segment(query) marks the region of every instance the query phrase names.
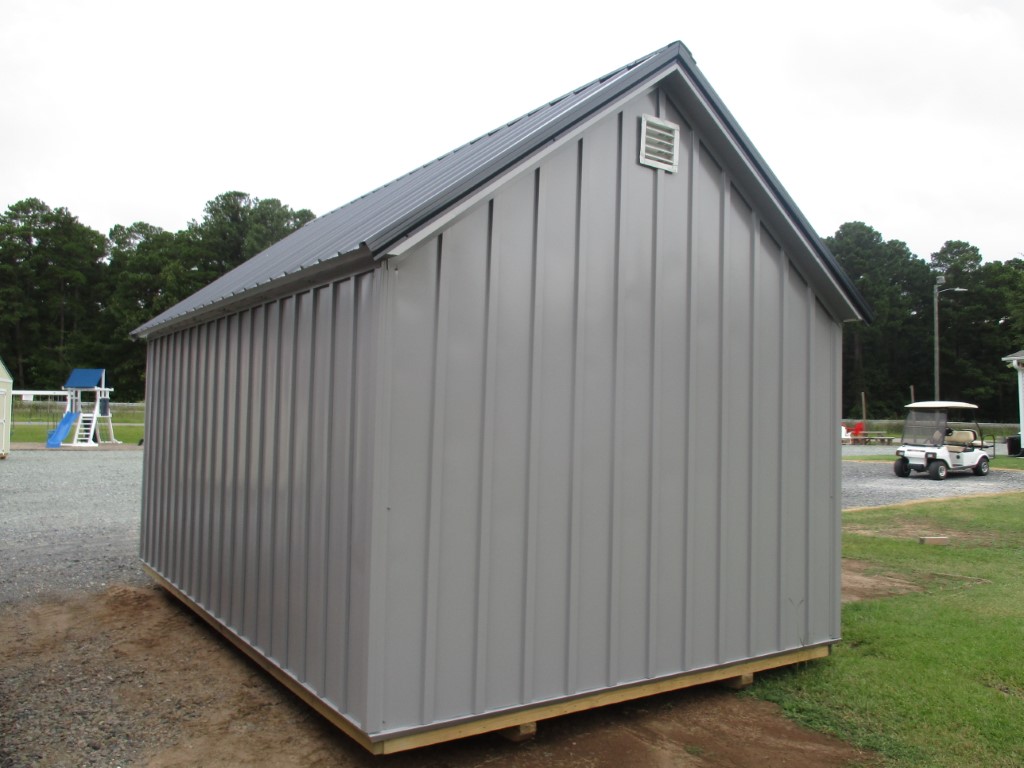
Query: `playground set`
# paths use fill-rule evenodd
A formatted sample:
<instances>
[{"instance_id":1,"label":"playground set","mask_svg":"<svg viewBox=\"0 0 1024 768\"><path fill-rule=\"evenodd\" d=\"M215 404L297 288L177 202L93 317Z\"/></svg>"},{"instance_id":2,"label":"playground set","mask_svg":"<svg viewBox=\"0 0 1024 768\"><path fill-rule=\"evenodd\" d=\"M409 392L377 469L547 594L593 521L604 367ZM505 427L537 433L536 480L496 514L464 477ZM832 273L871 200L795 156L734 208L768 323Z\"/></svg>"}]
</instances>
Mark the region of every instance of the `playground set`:
<instances>
[{"instance_id":1,"label":"playground set","mask_svg":"<svg viewBox=\"0 0 1024 768\"><path fill-rule=\"evenodd\" d=\"M105 369L73 369L63 388L66 399L64 414L56 428L50 431L46 443L47 448L60 448L69 434L73 434L71 446L90 447L103 443L120 443L115 437L110 409L110 396L113 389L106 384Z\"/></svg>"}]
</instances>

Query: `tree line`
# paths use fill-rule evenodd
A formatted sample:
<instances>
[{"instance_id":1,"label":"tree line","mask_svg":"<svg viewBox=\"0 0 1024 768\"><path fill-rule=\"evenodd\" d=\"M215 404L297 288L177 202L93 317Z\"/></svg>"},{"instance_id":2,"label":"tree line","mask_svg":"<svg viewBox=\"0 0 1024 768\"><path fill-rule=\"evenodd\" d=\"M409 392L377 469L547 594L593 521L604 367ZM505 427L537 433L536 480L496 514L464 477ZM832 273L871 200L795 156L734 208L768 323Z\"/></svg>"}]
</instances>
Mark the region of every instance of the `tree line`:
<instances>
[{"instance_id":1,"label":"tree line","mask_svg":"<svg viewBox=\"0 0 1024 768\"><path fill-rule=\"evenodd\" d=\"M308 209L295 210L276 199L260 199L232 190L206 203L203 218L174 233L142 222L114 226L107 237L85 225L65 208L52 208L35 197L12 204L0 217L0 353L20 389L61 389L72 367L105 368L117 400L136 401L144 399L145 344L129 337L132 330L314 218Z\"/></svg>"},{"instance_id":2,"label":"tree line","mask_svg":"<svg viewBox=\"0 0 1024 768\"><path fill-rule=\"evenodd\" d=\"M129 337L132 330L314 218L308 209L295 210L275 199L261 200L233 190L207 202L202 219L175 233L141 222L113 227L106 237L85 225L65 208L53 209L34 197L13 204L0 217L0 355L11 369L19 389L60 389L72 367L104 367L120 401L144 398L145 346ZM843 417L848 418L898 418L909 399L933 399L934 287L939 276L946 278L940 298L940 351L941 393L944 399L961 399L979 404L984 421L1017 421L1017 382L1000 358L1024 348L1024 259L985 263L977 247L961 241L948 241L926 261L912 253L904 242L886 239L866 223L850 221L824 240L877 314L873 323L846 323L843 350Z\"/></svg>"},{"instance_id":3,"label":"tree line","mask_svg":"<svg viewBox=\"0 0 1024 768\"><path fill-rule=\"evenodd\" d=\"M843 361L843 416L862 419L861 392L867 405L867 418L898 418L912 395L917 400L934 400L934 291L939 276L944 278L939 299L940 398L977 403L980 421L1018 422L1017 378L1000 359L1024 348L1024 259L985 262L978 248L964 241L948 241L927 260L916 257L904 242L884 239L880 233L861 221L843 224L826 242L877 314L872 324L848 323L844 328Z\"/></svg>"}]
</instances>

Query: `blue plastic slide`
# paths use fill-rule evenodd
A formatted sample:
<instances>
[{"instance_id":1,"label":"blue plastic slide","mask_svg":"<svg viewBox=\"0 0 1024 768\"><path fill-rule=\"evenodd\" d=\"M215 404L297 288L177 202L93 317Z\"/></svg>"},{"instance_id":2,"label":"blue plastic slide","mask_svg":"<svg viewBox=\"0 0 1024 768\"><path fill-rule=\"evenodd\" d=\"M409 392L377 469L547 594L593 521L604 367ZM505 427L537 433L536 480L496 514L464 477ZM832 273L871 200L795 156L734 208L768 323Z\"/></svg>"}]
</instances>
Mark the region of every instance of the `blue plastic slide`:
<instances>
[{"instance_id":1,"label":"blue plastic slide","mask_svg":"<svg viewBox=\"0 0 1024 768\"><path fill-rule=\"evenodd\" d=\"M80 415L78 412L67 412L63 417L55 429L49 432L46 444L47 448L59 448L64 440L67 436Z\"/></svg>"}]
</instances>

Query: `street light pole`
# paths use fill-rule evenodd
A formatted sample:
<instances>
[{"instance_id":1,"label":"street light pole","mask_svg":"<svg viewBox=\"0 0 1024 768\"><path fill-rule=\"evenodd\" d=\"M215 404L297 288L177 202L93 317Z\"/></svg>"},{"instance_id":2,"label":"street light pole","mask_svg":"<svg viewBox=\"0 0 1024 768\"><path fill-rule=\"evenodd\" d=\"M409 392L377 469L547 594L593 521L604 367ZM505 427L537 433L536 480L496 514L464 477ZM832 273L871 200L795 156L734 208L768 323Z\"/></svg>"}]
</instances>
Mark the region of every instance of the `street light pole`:
<instances>
[{"instance_id":1,"label":"street light pole","mask_svg":"<svg viewBox=\"0 0 1024 768\"><path fill-rule=\"evenodd\" d=\"M939 294L947 291L960 292L967 292L968 289L960 287L940 289L940 286L945 285L945 275L938 275L933 288L933 308L934 330L933 365L934 373L934 398L937 402L940 398L940 374L939 351Z\"/></svg>"}]
</instances>

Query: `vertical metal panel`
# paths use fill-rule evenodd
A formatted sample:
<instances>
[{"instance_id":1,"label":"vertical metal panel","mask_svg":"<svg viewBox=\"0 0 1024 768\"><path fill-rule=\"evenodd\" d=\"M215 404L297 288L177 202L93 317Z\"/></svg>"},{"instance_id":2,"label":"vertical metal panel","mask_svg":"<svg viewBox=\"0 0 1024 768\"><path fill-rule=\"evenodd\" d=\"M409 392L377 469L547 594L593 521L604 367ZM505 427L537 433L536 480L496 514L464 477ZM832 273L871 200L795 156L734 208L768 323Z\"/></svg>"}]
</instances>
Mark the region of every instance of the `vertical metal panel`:
<instances>
[{"instance_id":1,"label":"vertical metal panel","mask_svg":"<svg viewBox=\"0 0 1024 768\"><path fill-rule=\"evenodd\" d=\"M719 659L719 533L721 452L722 374L722 280L725 179L722 170L704 147L700 146L695 164L692 268L690 324L691 328L688 433L691 458L687 504L686 597L687 654L685 662L688 668L714 665Z\"/></svg>"},{"instance_id":2,"label":"vertical metal panel","mask_svg":"<svg viewBox=\"0 0 1024 768\"><path fill-rule=\"evenodd\" d=\"M808 591L808 642L817 642L837 637L833 632L834 587L839 570L837 566L838 550L834 547L835 531L838 521L835 511L840 505L833 481L838 440L831 434L840 417L836 396L834 350L842 348L838 325L817 300L810 296L809 322L811 335L809 346L811 357L809 361L811 397L808 403L809 430L808 437L811 448L807 470L809 494L807 553Z\"/></svg>"},{"instance_id":3,"label":"vertical metal panel","mask_svg":"<svg viewBox=\"0 0 1024 768\"><path fill-rule=\"evenodd\" d=\"M486 706L490 709L512 705L521 700L524 681L524 625L527 606L526 583L529 443L532 366L532 342L534 211L535 177L527 172L495 195L490 300L494 302L496 386L489 404L493 417L493 448L489 598L486 682Z\"/></svg>"},{"instance_id":4,"label":"vertical metal panel","mask_svg":"<svg viewBox=\"0 0 1024 768\"><path fill-rule=\"evenodd\" d=\"M272 593L276 566L273 547L277 477L275 469L278 461L278 443L280 412L278 398L280 371L279 357L280 343L280 303L274 302L266 306L263 321L263 367L260 374L263 385L263 399L256 404L260 410L262 426L258 449L260 459L258 477L259 488L257 568L257 594L255 644L269 655L272 651Z\"/></svg>"},{"instance_id":5,"label":"vertical metal panel","mask_svg":"<svg viewBox=\"0 0 1024 768\"><path fill-rule=\"evenodd\" d=\"M426 552L430 490L436 300L438 273L437 241L429 241L409 255L393 274L395 327L389 352L394 370L391 376L390 419L391 424L386 543L387 588L383 636L375 639L384 645L383 686L384 726L420 721L422 702Z\"/></svg>"},{"instance_id":6,"label":"vertical metal panel","mask_svg":"<svg viewBox=\"0 0 1024 768\"><path fill-rule=\"evenodd\" d=\"M681 126L679 168L676 174L657 174L656 239L654 345L653 455L651 469L653 482L651 546L652 560L656 567L649 595L652 649L649 676L668 674L683 668L684 637L683 592L685 581L685 503L688 472L687 435L687 418L689 275L690 171L692 136L680 114L666 103L659 115Z\"/></svg>"},{"instance_id":7,"label":"vertical metal panel","mask_svg":"<svg viewBox=\"0 0 1024 768\"><path fill-rule=\"evenodd\" d=\"M279 326L276 399L266 406L277 409L277 436L273 444L277 455L272 470L274 477L274 519L271 531L272 543L271 555L273 559L270 612L270 655L283 666L289 669L288 624L290 598L289 583L291 572L291 525L295 511L292 507L292 457L297 437L292 428L293 400L296 391L295 380L297 373L295 364L296 310L297 296L288 296L279 301Z\"/></svg>"},{"instance_id":8,"label":"vertical metal panel","mask_svg":"<svg viewBox=\"0 0 1024 768\"><path fill-rule=\"evenodd\" d=\"M305 439L307 456L304 467L300 467L296 480L305 483L308 496L305 538L306 561L305 588L301 597L306 618L304 644L304 677L315 690L324 692L326 687L326 630L329 577L327 564L331 556L329 549L331 518L329 485L333 467L333 463L328 424L333 422L335 405L329 393L333 383L333 286L323 286L309 293L310 326L307 338L299 338L299 343L308 348L309 391L304 403L296 404L307 424Z\"/></svg>"},{"instance_id":9,"label":"vertical metal panel","mask_svg":"<svg viewBox=\"0 0 1024 768\"><path fill-rule=\"evenodd\" d=\"M222 535L225 515L223 466L225 454L223 438L223 416L226 406L222 396L227 384L224 378L226 369L225 360L225 328L228 318L221 318L212 324L213 341L210 360L210 369L206 378L207 388L205 399L209 409L208 417L205 424L207 449L205 462L206 480L206 506L204 562L204 574L203 579L207 592L206 607L217 615L222 615L221 592Z\"/></svg>"},{"instance_id":10,"label":"vertical metal panel","mask_svg":"<svg viewBox=\"0 0 1024 768\"><path fill-rule=\"evenodd\" d=\"M791 442L788 428L782 420L783 398L788 372L782 363L783 325L783 295L785 287L786 262L780 248L763 226L757 233L757 247L754 264L755 288L753 299L753 312L755 335L751 371L755 393L753 419L749 438L754 450L751 457L750 474L753 489L751 535L753 543L750 566L752 611L751 618L751 654L762 655L777 650L781 645L780 610L781 526L783 457Z\"/></svg>"},{"instance_id":11,"label":"vertical metal panel","mask_svg":"<svg viewBox=\"0 0 1024 768\"><path fill-rule=\"evenodd\" d=\"M737 660L749 657L750 612L751 513L752 491L749 469L752 463L751 429L755 400L751 377L755 329L752 322L753 283L754 213L735 188L729 186L727 193L721 308L722 338L720 432L722 436L720 482L718 599L719 605L719 662Z\"/></svg>"},{"instance_id":12,"label":"vertical metal panel","mask_svg":"<svg viewBox=\"0 0 1024 768\"><path fill-rule=\"evenodd\" d=\"M536 555L534 594L535 621L532 636L532 694L535 699L550 698L565 693L568 658L570 602L568 565L571 561L570 525L572 488L574 331L576 311L577 190L579 153L576 144L570 144L547 160L539 176L536 263L537 282L535 330L534 425L531 433L536 446L531 474L534 491Z\"/></svg>"},{"instance_id":13,"label":"vertical metal panel","mask_svg":"<svg viewBox=\"0 0 1024 768\"><path fill-rule=\"evenodd\" d=\"M258 305L250 311L248 328L250 356L248 368L243 372L250 381L249 397L246 403L249 439L246 464L247 510L248 527L245 538L246 563L245 568L245 592L242 623L239 627L244 637L258 645L259 627L259 603L261 580L267 565L261 563L260 555L261 537L261 518L264 498L262 457L265 443L266 419L263 406L265 400L266 376L264 364L267 349L266 326L266 308Z\"/></svg>"},{"instance_id":14,"label":"vertical metal panel","mask_svg":"<svg viewBox=\"0 0 1024 768\"><path fill-rule=\"evenodd\" d=\"M386 268L352 278L356 283L352 313L354 324L349 326L355 346L351 371L351 411L354 427L349 435L352 482L347 487L350 529L346 642L349 649L344 689L347 696L346 711L369 731L383 728L381 701L381 632L386 594L385 566L387 515L382 513L387 502L385 487L388 463L386 434L390 426L388 409L378 406L378 398L389 394L388 355L381 354L380 347L391 339L392 295L388 288L392 273Z\"/></svg>"},{"instance_id":15,"label":"vertical metal panel","mask_svg":"<svg viewBox=\"0 0 1024 768\"><path fill-rule=\"evenodd\" d=\"M620 150L620 185L616 311L613 498L613 572L615 594L611 607L615 619L612 682L642 679L648 674L648 599L651 570L647 565L655 554L650 550L652 405L653 387L653 313L657 310L653 285L654 270L655 186L657 174L636 162L633 150L639 140L641 115L657 111L656 92L634 100L622 111L622 146Z\"/></svg>"},{"instance_id":16,"label":"vertical metal panel","mask_svg":"<svg viewBox=\"0 0 1024 768\"><path fill-rule=\"evenodd\" d=\"M230 625L244 632L249 554L247 549L252 518L251 512L250 473L252 450L250 434L252 395L251 357L252 351L252 311L244 311L238 316L233 342L236 356L232 377L235 383L231 397L233 411L232 415L233 427L230 434L231 443L235 448L230 478L233 488L233 502L232 513L234 529L232 539L233 556L230 564L231 596Z\"/></svg>"},{"instance_id":17,"label":"vertical metal panel","mask_svg":"<svg viewBox=\"0 0 1024 768\"><path fill-rule=\"evenodd\" d=\"M472 670L474 681L472 712L485 711L487 694L485 670L487 666L488 638L487 630L491 608L490 597L490 577L491 525L494 509L493 479L494 429L495 415L493 405L493 394L496 390L497 304L491 300L494 200L487 204L487 230L485 303L482 395L481 404L480 463L479 525L476 565L477 594L476 598L475 635Z\"/></svg>"},{"instance_id":18,"label":"vertical metal panel","mask_svg":"<svg viewBox=\"0 0 1024 768\"><path fill-rule=\"evenodd\" d=\"M183 552L183 559L188 569L186 585L188 593L195 595L198 603L203 604L205 600L201 578L203 557L201 542L204 537L203 525L206 490L204 486L204 460L207 449L204 428L207 416L206 384L208 367L206 363L209 355L209 326L195 328L190 348L192 381L190 391L190 400L193 404L193 415L187 437L188 442L192 447L188 470L190 477L189 487L190 497L186 509L188 539Z\"/></svg>"},{"instance_id":19,"label":"vertical metal panel","mask_svg":"<svg viewBox=\"0 0 1024 768\"><path fill-rule=\"evenodd\" d=\"M437 366L446 370L437 380L449 382L435 404L435 422L444 417L443 429L435 423L430 546L427 610L430 631L425 648L425 711L430 719L455 718L473 710L474 686L471 663L476 647L476 626L474 606L478 601L476 549L479 541L480 455L479 447L483 413L484 350L486 326L488 217L486 206L445 232L442 247L439 301L448 308L438 328Z\"/></svg>"},{"instance_id":20,"label":"vertical metal panel","mask_svg":"<svg viewBox=\"0 0 1024 768\"><path fill-rule=\"evenodd\" d=\"M287 607L280 620L287 628L287 668L301 679L307 680L306 669L307 596L308 592L307 569L309 564L308 545L308 529L313 511L309 505L309 439L310 433L309 410L312 393L312 357L310 345L314 337L311 292L297 294L294 298L294 319L292 343L292 391L282 405L290 412L288 430L291 435L288 457L287 482L289 487L287 536L288 544Z\"/></svg>"},{"instance_id":21,"label":"vertical metal panel","mask_svg":"<svg viewBox=\"0 0 1024 768\"><path fill-rule=\"evenodd\" d=\"M806 642L807 580L807 547L809 492L807 471L811 449L808 405L811 399L808 351L810 338L808 295L808 286L790 262L784 280L784 299L782 367L787 372L783 394L782 422L792 445L798 446L783 466L783 472L779 481L782 487L779 561L781 573L780 610L781 641L784 647L798 647Z\"/></svg>"},{"instance_id":22,"label":"vertical metal panel","mask_svg":"<svg viewBox=\"0 0 1024 768\"><path fill-rule=\"evenodd\" d=\"M199 563L197 586L201 605L216 613L216 607L211 603L214 592L214 579L212 575L214 556L212 551L214 546L213 534L216 510L214 505L220 500L216 487L216 460L217 412L220 405L216 397L217 389L220 384L218 366L220 321L216 321L205 328L207 342L204 349L204 371L200 381L200 396L202 403L202 419L199 442L201 448L200 465L199 503L200 516L196 541Z\"/></svg>"},{"instance_id":23,"label":"vertical metal panel","mask_svg":"<svg viewBox=\"0 0 1024 768\"><path fill-rule=\"evenodd\" d=\"M616 276L616 242L618 187L619 119L615 117L592 127L583 138L580 177L580 236L578 332L575 353L577 358L575 431L578 438L574 451L575 471L574 503L579 505L578 563L573 564L578 580L575 680L576 689L585 690L607 686L610 682L611 624L611 494L614 393L614 360Z\"/></svg>"},{"instance_id":24,"label":"vertical metal panel","mask_svg":"<svg viewBox=\"0 0 1024 768\"><path fill-rule=\"evenodd\" d=\"M238 415L240 387L239 374L239 350L240 318L236 315L225 317L224 330L225 336L224 357L222 425L220 435L222 459L220 479L222 486L221 548L221 560L219 564L221 583L220 612L235 627L236 592L235 563L241 559L241 553L237 548L237 532L242 530L242 513L239 507L239 496L243 489L237 482L237 469L240 453L244 450L238 438Z\"/></svg>"},{"instance_id":25,"label":"vertical metal panel","mask_svg":"<svg viewBox=\"0 0 1024 768\"><path fill-rule=\"evenodd\" d=\"M326 445L319 470L321 477L313 488L321 487L325 514L323 541L324 574L323 605L323 693L326 698L345 709L350 700L347 694L348 670L348 654L338 653L338 649L351 649L347 637L351 593L353 558L352 536L353 492L353 447L355 440L356 375L359 368L355 355L358 320L356 300L356 278L331 285L321 292L318 307L318 349L315 356L318 370L314 377L324 385L324 411L317 415L327 428Z\"/></svg>"}]
</instances>

